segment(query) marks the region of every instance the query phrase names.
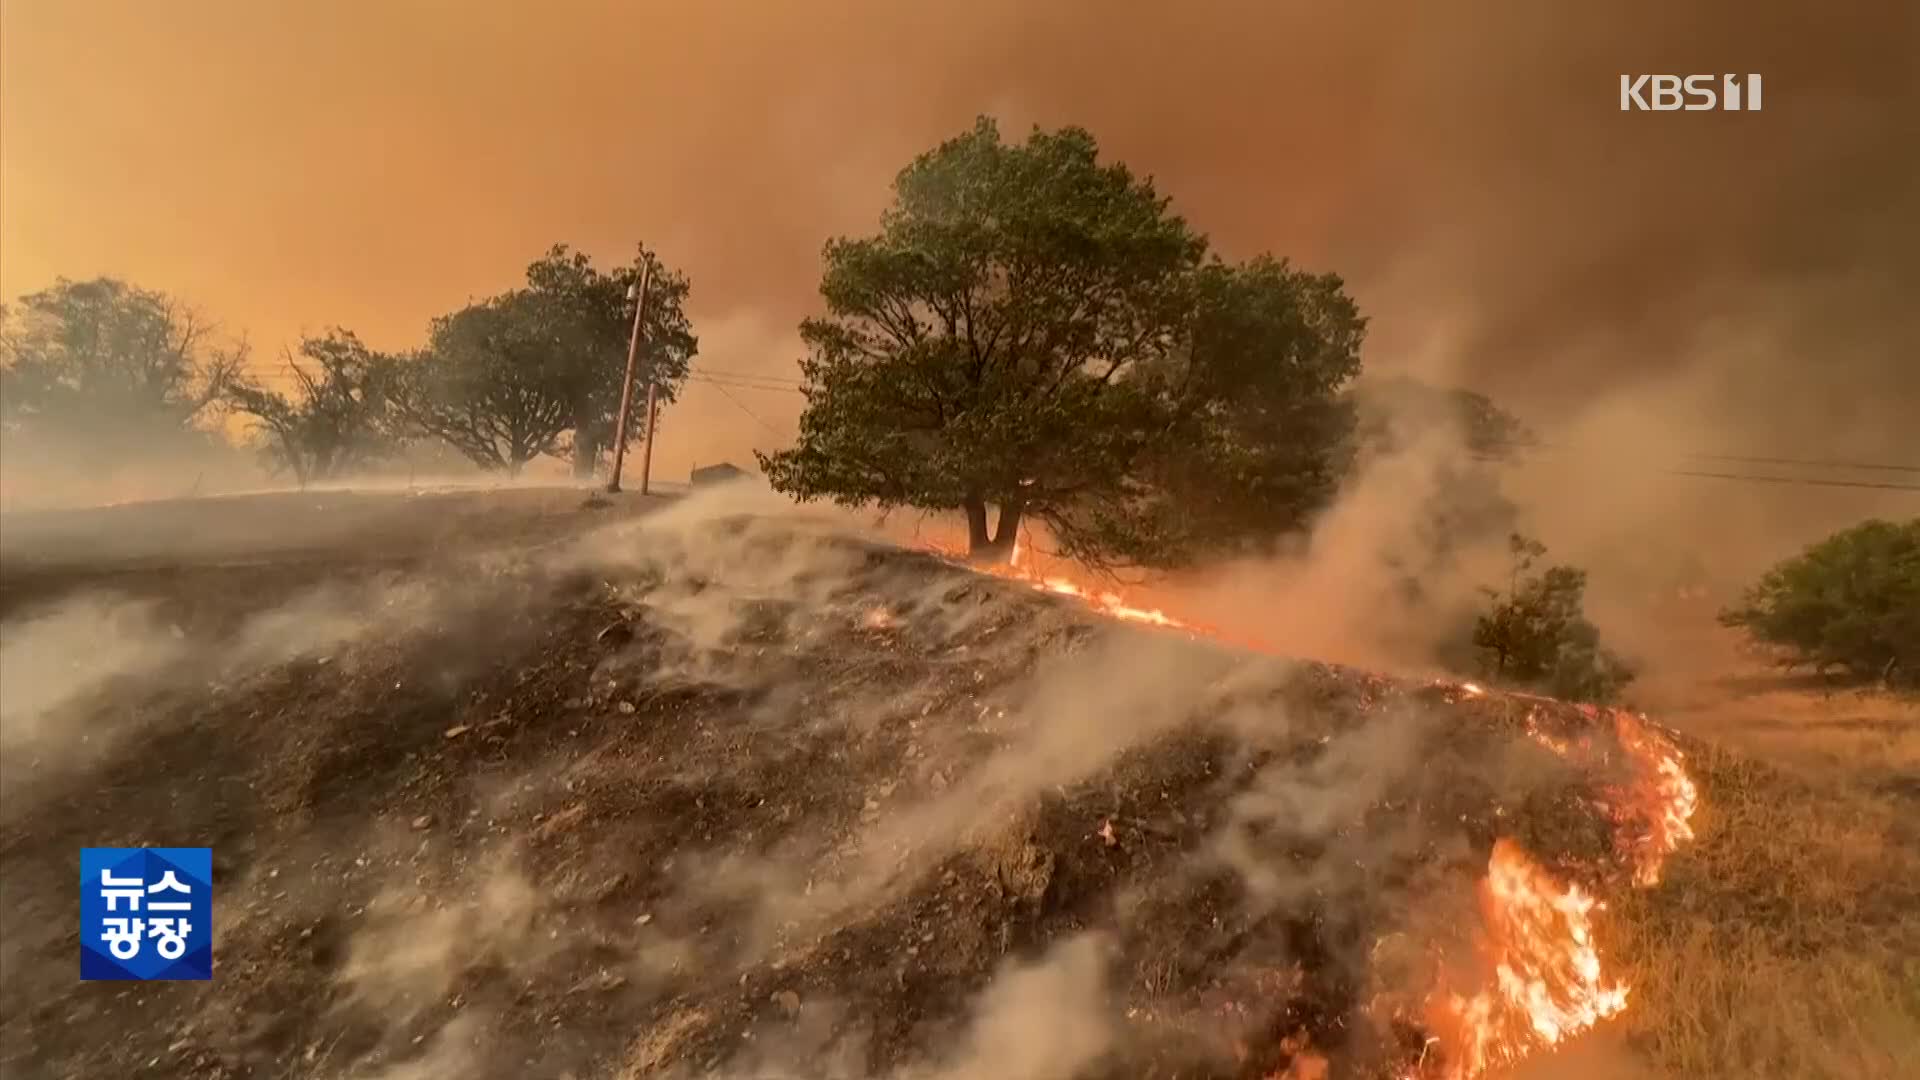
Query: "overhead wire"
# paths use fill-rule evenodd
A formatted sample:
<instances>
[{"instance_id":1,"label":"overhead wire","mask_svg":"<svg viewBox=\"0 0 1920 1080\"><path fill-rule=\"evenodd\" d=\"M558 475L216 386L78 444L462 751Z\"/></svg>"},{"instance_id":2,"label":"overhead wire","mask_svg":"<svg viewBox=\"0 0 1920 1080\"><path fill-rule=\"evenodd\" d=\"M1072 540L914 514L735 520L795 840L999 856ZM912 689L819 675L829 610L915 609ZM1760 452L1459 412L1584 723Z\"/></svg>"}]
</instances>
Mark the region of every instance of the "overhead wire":
<instances>
[{"instance_id":1,"label":"overhead wire","mask_svg":"<svg viewBox=\"0 0 1920 1080\"><path fill-rule=\"evenodd\" d=\"M1685 452L1674 455L1682 460L1770 465L1810 468L1893 472L1920 475L1920 464L1895 463L1780 456L1750 455L1698 452ZM1572 444L1534 440L1496 439L1481 441L1481 445L1528 453L1571 451L1577 454L1595 452Z\"/></svg>"},{"instance_id":2,"label":"overhead wire","mask_svg":"<svg viewBox=\"0 0 1920 1080\"><path fill-rule=\"evenodd\" d=\"M723 385L718 383L708 383L721 393L728 401L767 431L777 437L782 437L783 433L776 429L738 399Z\"/></svg>"},{"instance_id":3,"label":"overhead wire","mask_svg":"<svg viewBox=\"0 0 1920 1080\"><path fill-rule=\"evenodd\" d=\"M1677 477L1768 484L1920 493L1920 484L1826 476L1784 475L1703 468L1651 468L1637 463L1627 466L1629 470ZM688 372L687 380L712 387L766 432L783 437L783 433L734 395L732 390L803 394L803 381L791 377L727 369L702 367ZM1674 455L1674 465L1691 462L1778 466L1797 469L1848 470L1920 476L1920 464L1769 455L1688 452ZM1481 453L1474 460L1508 464L1551 464L1554 457L1564 452L1597 460L1601 453L1562 443L1527 440L1491 440L1482 446L1504 448L1507 454ZM287 374L283 365L277 372L255 372Z\"/></svg>"}]
</instances>

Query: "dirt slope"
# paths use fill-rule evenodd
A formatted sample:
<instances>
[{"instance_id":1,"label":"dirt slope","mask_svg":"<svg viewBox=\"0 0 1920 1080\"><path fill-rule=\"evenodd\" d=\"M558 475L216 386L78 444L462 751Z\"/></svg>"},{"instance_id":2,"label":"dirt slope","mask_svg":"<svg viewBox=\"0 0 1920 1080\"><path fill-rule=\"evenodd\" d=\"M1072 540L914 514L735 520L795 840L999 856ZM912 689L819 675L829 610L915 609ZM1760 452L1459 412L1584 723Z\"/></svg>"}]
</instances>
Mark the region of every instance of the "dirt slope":
<instances>
[{"instance_id":1,"label":"dirt slope","mask_svg":"<svg viewBox=\"0 0 1920 1080\"><path fill-rule=\"evenodd\" d=\"M1650 828L1604 806L1633 763L1603 719L1560 706L1260 657L1104 621L1064 601L791 520L743 515L723 498L637 515L540 506L541 525L423 549L347 530L323 552L86 563L12 556L4 590L10 687L0 768L0 1069L5 1076L379 1077L666 1076L1196 1077L1448 1075L1463 1051L1433 1021L1435 988L1478 986L1479 883L1498 838L1514 838L1545 867L1604 896L1628 889L1631 845ZM81 845L212 845L217 883L215 980L197 984L78 984L75 870ZM428 532L447 508L416 500Z\"/></svg>"}]
</instances>

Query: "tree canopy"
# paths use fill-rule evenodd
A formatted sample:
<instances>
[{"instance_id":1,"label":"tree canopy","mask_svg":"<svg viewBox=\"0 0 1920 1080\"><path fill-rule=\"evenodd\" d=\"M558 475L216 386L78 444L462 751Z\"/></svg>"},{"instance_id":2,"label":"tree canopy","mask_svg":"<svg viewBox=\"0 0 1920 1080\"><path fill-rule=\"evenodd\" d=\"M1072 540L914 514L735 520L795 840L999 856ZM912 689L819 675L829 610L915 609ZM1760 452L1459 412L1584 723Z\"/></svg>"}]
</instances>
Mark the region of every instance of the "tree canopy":
<instances>
[{"instance_id":1,"label":"tree canopy","mask_svg":"<svg viewBox=\"0 0 1920 1080\"><path fill-rule=\"evenodd\" d=\"M10 436L69 442L128 443L157 451L165 443L203 440L195 424L242 364L244 346L219 346L205 320L165 294L104 277L88 281L57 280L50 288L22 297L7 315L0 339L0 418Z\"/></svg>"},{"instance_id":2,"label":"tree canopy","mask_svg":"<svg viewBox=\"0 0 1920 1080\"><path fill-rule=\"evenodd\" d=\"M1881 679L1889 684L1920 686L1920 517L1901 523L1873 519L1837 533L1774 566L1747 590L1741 602L1720 613L1722 624L1743 629L1760 642L1784 648L1789 663L1825 670L1837 667L1857 677Z\"/></svg>"},{"instance_id":3,"label":"tree canopy","mask_svg":"<svg viewBox=\"0 0 1920 1080\"><path fill-rule=\"evenodd\" d=\"M821 290L828 314L802 323L806 403L798 445L760 458L774 487L805 499L965 512L976 557L1005 558L1023 518L1042 519L1066 554L1099 565L1171 566L1209 547L1249 542L1300 524L1332 491L1351 414L1337 392L1358 371L1363 322L1336 276L1308 274L1270 257L1232 266L1210 256L1206 241L1170 209L1169 200L1121 164L1101 163L1093 136L1078 128L1034 132L1023 145L1004 144L992 120L981 119L972 130L922 155L900 173L877 236L828 242Z\"/></svg>"},{"instance_id":4,"label":"tree canopy","mask_svg":"<svg viewBox=\"0 0 1920 1080\"><path fill-rule=\"evenodd\" d=\"M574 454L577 470L588 472L610 440L618 410L633 310L626 291L639 280L643 259L653 262L636 385L653 382L661 401L673 401L698 345L682 307L690 289L686 278L643 249L633 265L602 273L586 256L559 244L527 268L527 286L473 303L433 321L425 350L390 367L383 385L397 417L411 430L442 440L484 468L517 471L536 456ZM639 420L644 398L636 393L630 420ZM629 423L630 440L643 425Z\"/></svg>"},{"instance_id":5,"label":"tree canopy","mask_svg":"<svg viewBox=\"0 0 1920 1080\"><path fill-rule=\"evenodd\" d=\"M300 486L337 477L369 464L397 449L399 441L382 380L391 359L370 351L352 331L335 328L321 336L303 338L298 350L285 358L285 368L294 385L292 397L243 375L228 381L223 397L233 411L250 418L266 441L264 448L276 470L290 472Z\"/></svg>"},{"instance_id":6,"label":"tree canopy","mask_svg":"<svg viewBox=\"0 0 1920 1080\"><path fill-rule=\"evenodd\" d=\"M652 262L640 352L637 358L636 388L652 382L661 405L675 401L698 345L684 306L691 290L688 279L642 248L632 264L601 273L586 255L558 244L526 270L527 289L551 335L564 372L572 361L571 439L564 449L573 456L576 474L590 475L596 458L611 446L616 426L633 312L627 289L638 282L642 265ZM630 441L640 435L644 395L636 393L627 430Z\"/></svg>"}]
</instances>

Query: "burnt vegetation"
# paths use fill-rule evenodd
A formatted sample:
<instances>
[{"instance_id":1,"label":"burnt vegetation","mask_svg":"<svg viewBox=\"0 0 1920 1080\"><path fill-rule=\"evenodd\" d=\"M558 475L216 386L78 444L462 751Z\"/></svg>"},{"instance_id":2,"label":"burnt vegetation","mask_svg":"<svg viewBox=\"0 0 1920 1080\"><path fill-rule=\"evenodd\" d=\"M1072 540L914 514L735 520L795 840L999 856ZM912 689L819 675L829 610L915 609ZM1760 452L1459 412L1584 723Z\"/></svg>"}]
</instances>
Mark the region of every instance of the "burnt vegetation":
<instances>
[{"instance_id":1,"label":"burnt vegetation","mask_svg":"<svg viewBox=\"0 0 1920 1080\"><path fill-rule=\"evenodd\" d=\"M1526 841L1595 888L1620 887L1610 829L1589 806L1615 777L1551 755L1523 737L1526 724L1607 738L1580 714L1322 666L1281 664L1092 620L1078 609L926 559L759 522L718 519L676 536L632 524L584 549L471 550L396 578L371 535L328 565L260 563L241 580L217 564L94 577L50 562L8 575L3 615L18 621L105 586L151 607L160 638L186 637L195 662L128 674L59 706L57 731L91 730L93 740L5 754L6 968L0 1064L84 1076L149 1067L174 1076L354 1075L397 1064L466 1076L749 1074L764 1061L892 1076L966 1053L978 1001L1010 970L1086 963L1098 978L1052 1009L1134 1018L1076 1067L1076 1076L1262 1077L1313 1054L1348 1075L1378 1075L1426 1054L1414 941L1431 940L1434 916L1461 908L1510 807L1526 809ZM223 911L216 982L177 994L96 996L70 979L70 848L152 829L215 848ZM316 613L314 587L409 599L357 630L262 640L277 611ZM1016 1072L1047 1040L981 1050ZM1128 658L1153 668L1102 690ZM447 512L414 501L419 523Z\"/></svg>"}]
</instances>

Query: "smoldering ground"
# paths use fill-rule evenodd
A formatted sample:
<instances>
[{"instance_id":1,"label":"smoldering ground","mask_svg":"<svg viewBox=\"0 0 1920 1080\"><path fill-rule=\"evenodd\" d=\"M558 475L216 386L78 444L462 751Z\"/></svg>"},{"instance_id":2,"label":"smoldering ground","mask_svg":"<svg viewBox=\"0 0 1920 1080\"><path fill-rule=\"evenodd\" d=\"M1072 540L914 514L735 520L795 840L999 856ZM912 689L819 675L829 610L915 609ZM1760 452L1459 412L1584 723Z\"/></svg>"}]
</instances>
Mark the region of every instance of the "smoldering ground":
<instances>
[{"instance_id":1,"label":"smoldering ground","mask_svg":"<svg viewBox=\"0 0 1920 1080\"><path fill-rule=\"evenodd\" d=\"M596 510L573 515L587 535L505 555L474 548L371 583L293 588L120 626L112 656L167 657L45 677L29 701L69 731L112 724L116 736L8 793L0 841L4 859L7 1071L84 1075L150 1062L174 1075L452 1076L499 1075L1080 1076L1160 1062L1219 1076L1282 1062L1281 1036L1332 1037L1373 990L1375 937L1412 910L1463 902L1484 858L1489 800L1520 807L1566 779L1550 762L1431 719L1445 692L1223 652L1181 637L1122 630L1022 588L847 536L836 521L798 518L762 493L737 488L594 527ZM222 894L212 984L108 998L42 990L71 984L71 848L112 842L210 843ZM46 597L9 628L7 649L95 608ZM1546 833L1554 849L1591 857L1602 838ZM130 1034L109 1044L87 1034L103 1022ZM363 611L390 596L404 619Z\"/></svg>"}]
</instances>

